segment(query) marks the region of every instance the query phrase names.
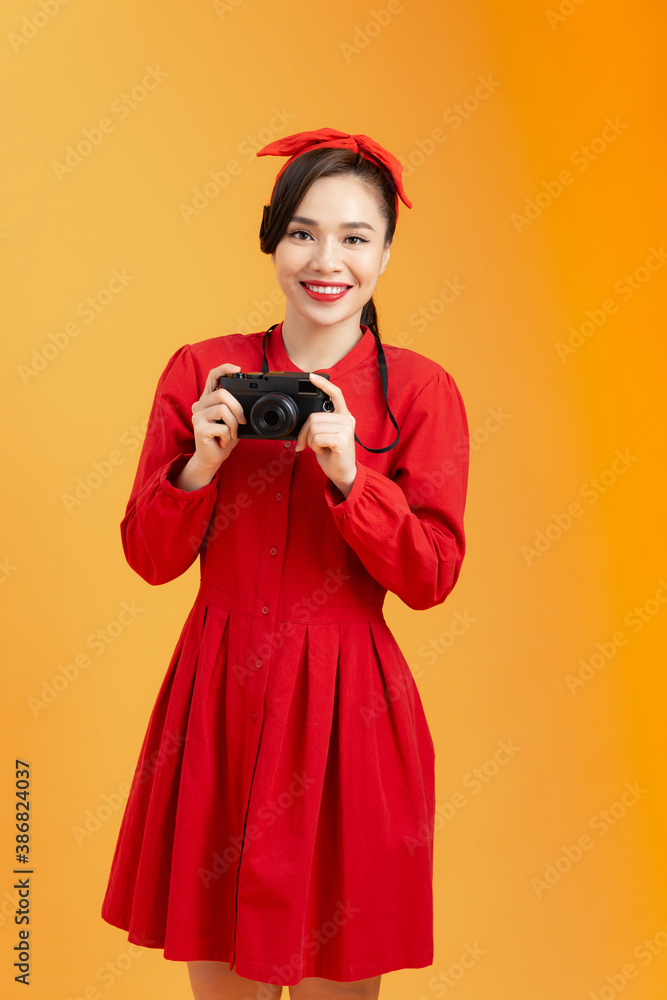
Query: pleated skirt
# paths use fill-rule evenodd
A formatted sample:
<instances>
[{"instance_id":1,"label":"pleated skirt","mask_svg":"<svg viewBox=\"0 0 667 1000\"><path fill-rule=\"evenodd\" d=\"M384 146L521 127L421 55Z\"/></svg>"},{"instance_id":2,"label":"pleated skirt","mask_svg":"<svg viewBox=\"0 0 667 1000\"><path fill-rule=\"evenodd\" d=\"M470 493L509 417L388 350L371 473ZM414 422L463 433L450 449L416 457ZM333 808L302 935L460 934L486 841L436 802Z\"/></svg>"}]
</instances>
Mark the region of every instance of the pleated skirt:
<instances>
[{"instance_id":1,"label":"pleated skirt","mask_svg":"<svg viewBox=\"0 0 667 1000\"><path fill-rule=\"evenodd\" d=\"M343 621L273 622L271 642L248 659L254 614L230 609L223 593L203 583L176 644L149 720L122 819L102 907L103 920L126 931L130 942L162 950L166 960L224 960L243 977L291 986L309 975L350 982L403 968L422 968L433 963L433 839L435 804L433 742L413 675L378 606Z\"/></svg>"}]
</instances>

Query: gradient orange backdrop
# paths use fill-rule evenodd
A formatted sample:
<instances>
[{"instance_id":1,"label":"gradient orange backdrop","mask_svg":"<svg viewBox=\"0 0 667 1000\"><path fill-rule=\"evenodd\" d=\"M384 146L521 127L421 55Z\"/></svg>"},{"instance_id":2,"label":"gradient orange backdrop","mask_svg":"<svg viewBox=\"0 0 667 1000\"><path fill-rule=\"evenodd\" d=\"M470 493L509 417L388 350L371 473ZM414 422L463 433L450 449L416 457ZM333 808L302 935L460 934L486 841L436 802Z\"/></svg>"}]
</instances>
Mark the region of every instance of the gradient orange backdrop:
<instances>
[{"instance_id":1,"label":"gradient orange backdrop","mask_svg":"<svg viewBox=\"0 0 667 1000\"><path fill-rule=\"evenodd\" d=\"M473 446L466 523L468 549L460 580L444 606L416 613L388 594L386 617L415 673L437 748L435 963L431 969L404 970L383 976L383 1000L591 1000L660 1000L667 986L667 950L664 654L667 588L664 518L664 311L666 281L664 7L657 0L530 2L340 1L332 6L247 0L195 4L10 0L1 11L4 181L0 240L4 322L4 525L2 546L3 676L0 968L3 996L24 995L14 979L14 759L30 761L32 807L31 996L41 998L189 997L186 966L133 946L99 914L124 802L152 705L197 587L198 567L164 588L148 587L124 562L119 531L157 378L178 346L222 334L264 329L285 314L270 260L257 248L261 213L282 158L256 158L254 149L278 136L323 126L368 134L400 157L412 210L401 207L392 257L376 293L383 339L433 357L454 376L466 404ZM130 624L114 626L125 603L135 609Z\"/></svg>"}]
</instances>

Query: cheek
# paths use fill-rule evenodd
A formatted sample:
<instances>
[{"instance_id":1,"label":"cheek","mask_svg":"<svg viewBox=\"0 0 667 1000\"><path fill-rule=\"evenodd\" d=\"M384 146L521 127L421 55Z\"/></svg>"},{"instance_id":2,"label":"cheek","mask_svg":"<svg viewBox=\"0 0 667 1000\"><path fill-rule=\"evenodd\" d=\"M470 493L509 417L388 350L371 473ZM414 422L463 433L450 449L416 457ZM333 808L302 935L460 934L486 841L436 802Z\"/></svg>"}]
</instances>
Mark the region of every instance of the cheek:
<instances>
[{"instance_id":1,"label":"cheek","mask_svg":"<svg viewBox=\"0 0 667 1000\"><path fill-rule=\"evenodd\" d=\"M359 275L363 280L363 284L372 284L377 280L381 266L381 259L374 259L372 260L364 261L363 266L359 271Z\"/></svg>"},{"instance_id":2,"label":"cheek","mask_svg":"<svg viewBox=\"0 0 667 1000\"><path fill-rule=\"evenodd\" d=\"M301 255L293 247L288 250L285 250L280 257L279 266L280 271L287 275L296 271L301 267Z\"/></svg>"}]
</instances>

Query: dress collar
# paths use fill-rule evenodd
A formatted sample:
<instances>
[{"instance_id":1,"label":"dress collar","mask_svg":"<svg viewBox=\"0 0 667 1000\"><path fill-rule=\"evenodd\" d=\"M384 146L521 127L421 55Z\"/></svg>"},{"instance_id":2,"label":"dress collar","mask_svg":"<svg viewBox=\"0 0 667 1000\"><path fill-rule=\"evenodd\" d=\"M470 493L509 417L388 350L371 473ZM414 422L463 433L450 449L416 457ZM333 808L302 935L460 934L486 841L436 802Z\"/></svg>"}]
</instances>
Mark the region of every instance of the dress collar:
<instances>
[{"instance_id":1,"label":"dress collar","mask_svg":"<svg viewBox=\"0 0 667 1000\"><path fill-rule=\"evenodd\" d=\"M333 381L359 365L369 357L376 348L376 339L370 328L364 324L359 324L364 334L356 345L334 365L328 368L319 368L315 371L328 373ZM283 322L281 321L269 335L267 345L267 362L270 358L269 366L271 370L284 371L303 371L294 364L286 353L282 336L282 330Z\"/></svg>"}]
</instances>

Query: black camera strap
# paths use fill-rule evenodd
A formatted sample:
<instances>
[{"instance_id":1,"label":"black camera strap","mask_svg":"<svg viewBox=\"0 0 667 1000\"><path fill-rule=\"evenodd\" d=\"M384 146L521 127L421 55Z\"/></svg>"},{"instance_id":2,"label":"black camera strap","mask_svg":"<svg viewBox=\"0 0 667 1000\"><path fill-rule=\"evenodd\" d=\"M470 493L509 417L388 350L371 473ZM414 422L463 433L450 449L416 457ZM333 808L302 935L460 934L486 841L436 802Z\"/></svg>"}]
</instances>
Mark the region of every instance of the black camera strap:
<instances>
[{"instance_id":1,"label":"black camera strap","mask_svg":"<svg viewBox=\"0 0 667 1000\"><path fill-rule=\"evenodd\" d=\"M355 433L354 437L356 442L367 451L377 453L385 452L395 447L400 438L400 430L396 421L390 409L387 396L388 378L386 360L382 344L379 337L375 332L371 330L377 342L377 356L384 397L390 419L398 433L392 444L382 448L372 448L365 445L360 441ZM263 361L262 364L262 374L267 374L269 370L268 365L265 346L267 336L280 324L273 324L264 334L262 342Z\"/></svg>"}]
</instances>

